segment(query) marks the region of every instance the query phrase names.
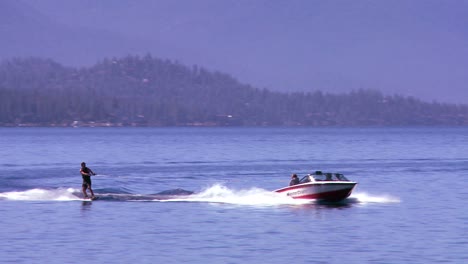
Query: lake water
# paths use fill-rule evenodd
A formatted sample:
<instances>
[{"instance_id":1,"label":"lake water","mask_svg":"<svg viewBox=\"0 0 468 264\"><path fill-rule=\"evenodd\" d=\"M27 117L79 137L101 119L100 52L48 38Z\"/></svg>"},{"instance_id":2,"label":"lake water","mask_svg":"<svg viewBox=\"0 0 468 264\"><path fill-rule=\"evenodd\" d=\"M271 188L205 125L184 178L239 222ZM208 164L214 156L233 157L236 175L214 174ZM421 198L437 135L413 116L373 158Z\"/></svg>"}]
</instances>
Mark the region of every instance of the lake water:
<instances>
[{"instance_id":1,"label":"lake water","mask_svg":"<svg viewBox=\"0 0 468 264\"><path fill-rule=\"evenodd\" d=\"M468 259L468 212L466 204L468 197L468 128L75 128L0 128L0 263L282 263L466 263ZM350 198L338 204L323 204L295 200L270 192L288 184L291 173L306 174L316 170L339 172L359 183ZM82 160L99 175L93 177L93 189L101 199L91 202L81 200L79 167ZM160 200L153 194L178 188L196 193L192 195Z\"/></svg>"}]
</instances>

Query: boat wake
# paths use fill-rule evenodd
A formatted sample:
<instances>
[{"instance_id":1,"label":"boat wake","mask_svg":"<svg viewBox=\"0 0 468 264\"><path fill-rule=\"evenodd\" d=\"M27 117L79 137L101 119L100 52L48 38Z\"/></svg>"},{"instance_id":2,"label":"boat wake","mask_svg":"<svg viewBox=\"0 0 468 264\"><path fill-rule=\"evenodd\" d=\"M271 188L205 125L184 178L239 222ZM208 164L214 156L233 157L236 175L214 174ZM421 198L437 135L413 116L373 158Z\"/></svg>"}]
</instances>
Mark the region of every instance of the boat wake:
<instances>
[{"instance_id":1,"label":"boat wake","mask_svg":"<svg viewBox=\"0 0 468 264\"><path fill-rule=\"evenodd\" d=\"M399 198L384 194L385 195L372 195L367 193L361 192L355 192L346 200L354 200L358 203L397 203L401 202Z\"/></svg>"},{"instance_id":2,"label":"boat wake","mask_svg":"<svg viewBox=\"0 0 468 264\"><path fill-rule=\"evenodd\" d=\"M285 195L258 188L245 189L239 190L234 190L222 185L216 184L199 193L174 199L160 200L164 202L197 202L220 203L244 205L300 205L304 204L335 205L360 204L373 203L399 203L401 199L386 195L373 195L361 192L354 193L348 198L339 202L318 202L313 200L301 199L293 199Z\"/></svg>"},{"instance_id":3,"label":"boat wake","mask_svg":"<svg viewBox=\"0 0 468 264\"><path fill-rule=\"evenodd\" d=\"M22 191L16 191L0 193L0 200L34 201L89 201L89 199L83 199L80 189L74 188L63 188L49 189L44 189L38 188ZM133 194L123 191L105 189L100 191L95 189L94 193L100 200L113 201L153 201L183 196L186 196L193 193L193 192L180 189L173 189L154 194Z\"/></svg>"},{"instance_id":4,"label":"boat wake","mask_svg":"<svg viewBox=\"0 0 468 264\"><path fill-rule=\"evenodd\" d=\"M242 189L238 190L232 189L220 184L215 184L198 193L194 193L181 189L176 189L168 190L154 194L138 194L109 192L110 190L95 191L96 195L102 200L107 201L128 201L157 202L189 202L212 203L242 205L263 206L297 205L312 204L322 204L313 200L299 199L293 199L282 194L259 188ZM81 189L63 187L54 189L44 189L38 188L21 191L13 191L0 193L0 200L37 201L88 201L82 198ZM373 195L361 192L356 192L346 199L338 203L341 204L355 204L378 203L399 203L400 199L387 195Z\"/></svg>"},{"instance_id":5,"label":"boat wake","mask_svg":"<svg viewBox=\"0 0 468 264\"><path fill-rule=\"evenodd\" d=\"M84 200L78 196L79 191L78 189L68 188L46 189L34 188L36 189L32 189L24 191L18 191L6 192L0 193L0 199L12 200L35 201L65 201Z\"/></svg>"},{"instance_id":6,"label":"boat wake","mask_svg":"<svg viewBox=\"0 0 468 264\"><path fill-rule=\"evenodd\" d=\"M266 190L255 188L239 190L234 190L222 185L216 184L196 194L192 192L181 189L175 189L163 191L155 194L133 194L125 192L108 192L111 190L95 190L96 197L97 195L100 201L128 201L157 202L196 202L247 205L294 205L307 204L313 202L306 200L299 200ZM0 200L35 201L89 201L82 198L81 190L76 188L66 188L46 189L36 188L31 190L6 192L0 193Z\"/></svg>"},{"instance_id":7,"label":"boat wake","mask_svg":"<svg viewBox=\"0 0 468 264\"><path fill-rule=\"evenodd\" d=\"M194 202L217 203L227 204L263 206L288 205L297 205L314 203L312 202L314 201L306 200L293 199L284 195L267 190L256 188L236 190L230 189L228 187L218 184L216 184L198 193L183 197L173 199L159 200L162 202Z\"/></svg>"}]
</instances>

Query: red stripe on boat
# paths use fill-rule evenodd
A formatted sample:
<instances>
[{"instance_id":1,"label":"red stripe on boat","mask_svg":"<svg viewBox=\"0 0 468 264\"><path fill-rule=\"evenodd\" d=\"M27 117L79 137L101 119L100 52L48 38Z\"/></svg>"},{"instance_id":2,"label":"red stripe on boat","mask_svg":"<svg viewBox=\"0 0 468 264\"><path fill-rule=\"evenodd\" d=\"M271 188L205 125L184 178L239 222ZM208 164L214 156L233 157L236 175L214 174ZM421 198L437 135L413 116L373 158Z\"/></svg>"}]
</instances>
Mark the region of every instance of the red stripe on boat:
<instances>
[{"instance_id":1,"label":"red stripe on boat","mask_svg":"<svg viewBox=\"0 0 468 264\"><path fill-rule=\"evenodd\" d=\"M349 188L347 189L339 190L327 192L318 193L314 194L309 194L301 196L296 196L291 198L298 199L315 199L319 200L338 201L344 199L350 196L351 193L353 188Z\"/></svg>"}]
</instances>

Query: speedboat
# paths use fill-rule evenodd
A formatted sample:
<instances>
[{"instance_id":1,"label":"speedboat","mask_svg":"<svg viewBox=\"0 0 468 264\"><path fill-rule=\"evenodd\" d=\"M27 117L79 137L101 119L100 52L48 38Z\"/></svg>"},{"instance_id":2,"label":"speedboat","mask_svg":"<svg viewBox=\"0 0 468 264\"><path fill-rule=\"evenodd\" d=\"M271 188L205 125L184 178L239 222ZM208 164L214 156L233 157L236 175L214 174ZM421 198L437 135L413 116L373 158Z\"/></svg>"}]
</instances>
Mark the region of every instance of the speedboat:
<instances>
[{"instance_id":1,"label":"speedboat","mask_svg":"<svg viewBox=\"0 0 468 264\"><path fill-rule=\"evenodd\" d=\"M343 174L335 173L322 173L321 171L317 171L312 174L308 174L301 179L298 184L275 190L274 192L285 194L295 199L311 199L336 202L344 199L350 196L351 193L357 182L349 181Z\"/></svg>"}]
</instances>

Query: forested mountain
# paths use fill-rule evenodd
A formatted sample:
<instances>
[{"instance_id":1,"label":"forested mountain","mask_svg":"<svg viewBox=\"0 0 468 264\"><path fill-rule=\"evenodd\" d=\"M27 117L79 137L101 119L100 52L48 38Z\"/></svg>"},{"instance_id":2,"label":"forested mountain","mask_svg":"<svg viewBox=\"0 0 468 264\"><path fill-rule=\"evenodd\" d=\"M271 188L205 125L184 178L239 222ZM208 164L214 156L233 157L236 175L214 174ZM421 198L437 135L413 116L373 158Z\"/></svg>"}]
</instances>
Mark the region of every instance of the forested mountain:
<instances>
[{"instance_id":1,"label":"forested mountain","mask_svg":"<svg viewBox=\"0 0 468 264\"><path fill-rule=\"evenodd\" d=\"M468 125L468 106L425 102L412 98L395 95L387 96L372 90L361 90L345 94L326 94L319 91L312 93L281 93L252 87L241 83L229 75L217 72L211 72L197 66L189 67L170 60L162 60L148 55L144 57L133 56L106 59L91 67L83 68L75 68L65 67L51 60L34 58L9 60L0 63L0 126L32 125L51 126L185 126L193 125L210 126L236 125L241 126L263 126L292 125L317 126L446 125Z\"/></svg>"}]
</instances>

